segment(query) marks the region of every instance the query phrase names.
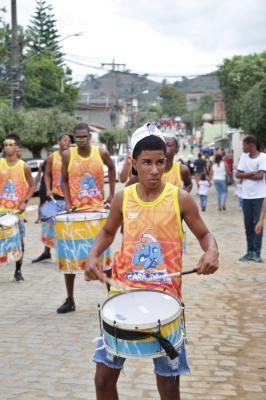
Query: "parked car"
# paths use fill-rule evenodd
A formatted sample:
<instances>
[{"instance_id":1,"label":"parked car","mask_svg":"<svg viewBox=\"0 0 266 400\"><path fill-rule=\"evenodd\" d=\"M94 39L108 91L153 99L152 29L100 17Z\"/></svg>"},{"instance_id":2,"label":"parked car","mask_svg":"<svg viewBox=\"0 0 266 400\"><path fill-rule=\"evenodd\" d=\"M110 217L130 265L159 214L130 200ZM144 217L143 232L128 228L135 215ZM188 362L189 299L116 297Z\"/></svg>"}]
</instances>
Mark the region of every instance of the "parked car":
<instances>
[{"instance_id":1,"label":"parked car","mask_svg":"<svg viewBox=\"0 0 266 400\"><path fill-rule=\"evenodd\" d=\"M27 165L30 167L33 179L35 180L36 176L37 178L39 166L44 162L44 160L38 159L32 159L34 160L29 160L27 161ZM39 181L36 190L36 194L39 190L40 184L40 179Z\"/></svg>"},{"instance_id":2,"label":"parked car","mask_svg":"<svg viewBox=\"0 0 266 400\"><path fill-rule=\"evenodd\" d=\"M121 172L124 160L124 156L122 155L115 155L111 157L114 163L116 171L116 179L117 183L119 181L119 177ZM107 182L108 182L108 168L105 164L104 166L104 181Z\"/></svg>"}]
</instances>

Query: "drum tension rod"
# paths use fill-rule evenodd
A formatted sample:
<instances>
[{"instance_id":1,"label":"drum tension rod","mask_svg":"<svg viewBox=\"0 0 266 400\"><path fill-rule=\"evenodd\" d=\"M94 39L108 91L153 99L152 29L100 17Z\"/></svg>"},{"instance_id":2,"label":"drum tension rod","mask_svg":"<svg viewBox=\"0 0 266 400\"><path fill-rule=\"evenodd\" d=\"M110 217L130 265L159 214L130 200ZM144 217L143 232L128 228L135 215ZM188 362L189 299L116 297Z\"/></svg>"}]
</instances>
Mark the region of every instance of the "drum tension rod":
<instances>
[{"instance_id":1,"label":"drum tension rod","mask_svg":"<svg viewBox=\"0 0 266 400\"><path fill-rule=\"evenodd\" d=\"M113 324L115 332L114 331L115 334L115 336L116 350L118 356L118 350L117 335L117 329L116 322L114 319Z\"/></svg>"},{"instance_id":2,"label":"drum tension rod","mask_svg":"<svg viewBox=\"0 0 266 400\"><path fill-rule=\"evenodd\" d=\"M98 313L99 321L100 331L102 335L102 328L101 313L101 307L99 303L98 305Z\"/></svg>"},{"instance_id":3,"label":"drum tension rod","mask_svg":"<svg viewBox=\"0 0 266 400\"><path fill-rule=\"evenodd\" d=\"M158 331L161 336L161 322L159 318L158 320ZM160 343L160 351L162 351L162 347Z\"/></svg>"}]
</instances>

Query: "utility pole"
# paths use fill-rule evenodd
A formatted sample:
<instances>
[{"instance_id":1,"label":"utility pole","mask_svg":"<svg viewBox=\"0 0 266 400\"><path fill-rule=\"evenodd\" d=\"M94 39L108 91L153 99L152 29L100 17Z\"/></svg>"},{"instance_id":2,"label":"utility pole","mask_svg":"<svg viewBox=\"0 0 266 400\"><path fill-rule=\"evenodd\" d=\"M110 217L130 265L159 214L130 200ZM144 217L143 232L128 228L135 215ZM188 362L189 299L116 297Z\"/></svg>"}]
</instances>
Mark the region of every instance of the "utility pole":
<instances>
[{"instance_id":1,"label":"utility pole","mask_svg":"<svg viewBox=\"0 0 266 400\"><path fill-rule=\"evenodd\" d=\"M17 13L16 0L11 0L11 19L12 31L11 54L11 100L12 108L17 108L19 105L21 96L20 81L20 76L19 53L19 47L17 29Z\"/></svg>"},{"instance_id":2,"label":"utility pole","mask_svg":"<svg viewBox=\"0 0 266 400\"><path fill-rule=\"evenodd\" d=\"M117 114L116 105L117 101L116 88L117 84L114 78L116 78L116 74L115 73L120 71L124 73L126 65L127 64L119 63L115 63L115 59L113 58L111 63L101 63L102 68L103 67L108 66L106 67L111 67L110 72L111 72L112 88L111 98L112 106L110 113L110 117L111 123L114 128L116 127L117 119ZM122 66L121 71L120 69Z\"/></svg>"},{"instance_id":3,"label":"utility pole","mask_svg":"<svg viewBox=\"0 0 266 400\"><path fill-rule=\"evenodd\" d=\"M122 67L122 72L125 71L126 64L119 63L115 63L115 61L113 57L112 63L101 63L102 68L103 67L108 66L110 67L111 65L111 72L115 72L120 71L120 67Z\"/></svg>"}]
</instances>

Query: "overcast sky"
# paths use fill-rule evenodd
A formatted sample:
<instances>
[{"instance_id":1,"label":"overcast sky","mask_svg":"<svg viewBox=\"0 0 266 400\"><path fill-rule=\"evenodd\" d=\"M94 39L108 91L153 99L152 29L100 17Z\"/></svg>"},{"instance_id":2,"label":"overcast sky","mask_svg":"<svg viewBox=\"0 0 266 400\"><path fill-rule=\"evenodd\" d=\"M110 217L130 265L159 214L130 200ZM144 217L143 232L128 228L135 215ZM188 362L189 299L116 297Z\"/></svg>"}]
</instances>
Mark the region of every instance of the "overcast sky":
<instances>
[{"instance_id":1,"label":"overcast sky","mask_svg":"<svg viewBox=\"0 0 266 400\"><path fill-rule=\"evenodd\" d=\"M62 39L71 34L83 32L82 36L65 38L61 42L67 63L73 71L73 77L77 80L82 80L87 73L101 75L103 71L88 66L100 67L102 63L110 63L114 57L116 63L126 63L126 68L138 73L149 73L151 79L161 80L170 76L194 75L214 71L224 58L229 58L236 54L245 55L266 50L266 0L225 0L218 2L211 0L116 0L47 0L47 3L52 5L57 22L57 27ZM17 0L18 16L18 23L24 26L28 25L30 18L34 13L36 4L34 0ZM1 0L1 4L7 7L6 19L10 20L10 6L11 0ZM87 65L83 66L72 63L68 60Z\"/></svg>"}]
</instances>

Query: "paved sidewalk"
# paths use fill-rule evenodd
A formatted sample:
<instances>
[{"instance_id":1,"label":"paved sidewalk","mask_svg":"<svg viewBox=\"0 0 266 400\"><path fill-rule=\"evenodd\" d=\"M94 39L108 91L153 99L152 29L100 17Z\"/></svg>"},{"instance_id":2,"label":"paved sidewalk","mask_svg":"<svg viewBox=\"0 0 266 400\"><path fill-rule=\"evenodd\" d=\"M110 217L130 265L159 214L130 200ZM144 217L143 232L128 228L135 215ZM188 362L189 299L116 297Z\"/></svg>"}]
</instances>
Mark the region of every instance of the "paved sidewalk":
<instances>
[{"instance_id":1,"label":"paved sidewalk","mask_svg":"<svg viewBox=\"0 0 266 400\"><path fill-rule=\"evenodd\" d=\"M17 284L12 281L14 270L13 265L0 264L0 282L1 298L0 321L0 400L15 399L23 400L38 399L60 400L95 399L94 382L94 366L91 360L95 345L92 340L99 334L97 303L102 303L106 297L106 287L97 282L86 283L80 275L76 283L76 296L77 311L66 315L56 315L56 309L65 299L64 279L62 275L56 271L54 263L31 264L31 260L40 254L42 247L40 240L40 225L34 224L36 212L32 211L27 213L27 231L25 261L23 269L25 283ZM227 399L252 400L264 400L266 396L266 360L265 353L266 343L265 310L266 264L241 264L237 260L245 251L245 241L241 211L237 210L237 202L231 187L230 200L227 212L217 212L214 202L214 190L212 189L207 212L202 215L217 239L221 255L221 267L219 273L212 276L202 277L194 275L185 277L183 281L183 294L186 305L187 330L189 341L187 346L191 370L191 374L181 378L181 388L182 400L223 400ZM148 400L158 399L152 362L140 360L128 360L119 381L119 389L120 399L131 400L141 399ZM188 254L184 256L184 270L193 267L200 256L201 251L192 235L188 234ZM266 243L264 239L264 251L262 255L266 261Z\"/></svg>"}]
</instances>

